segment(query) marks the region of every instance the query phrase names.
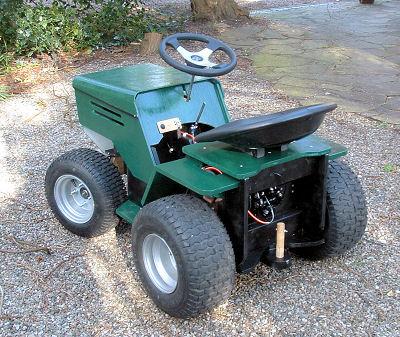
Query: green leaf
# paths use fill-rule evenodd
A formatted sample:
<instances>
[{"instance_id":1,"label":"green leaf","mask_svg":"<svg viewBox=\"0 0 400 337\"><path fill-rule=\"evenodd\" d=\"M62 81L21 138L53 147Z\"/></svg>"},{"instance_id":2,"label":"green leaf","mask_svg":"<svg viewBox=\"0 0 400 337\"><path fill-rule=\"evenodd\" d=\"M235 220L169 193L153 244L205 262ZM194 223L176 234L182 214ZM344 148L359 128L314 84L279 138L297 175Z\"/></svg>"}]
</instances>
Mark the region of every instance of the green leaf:
<instances>
[{"instance_id":1,"label":"green leaf","mask_svg":"<svg viewBox=\"0 0 400 337\"><path fill-rule=\"evenodd\" d=\"M396 171L397 169L396 165L395 165L391 163L386 163L383 168L384 172L388 173L392 173Z\"/></svg>"}]
</instances>

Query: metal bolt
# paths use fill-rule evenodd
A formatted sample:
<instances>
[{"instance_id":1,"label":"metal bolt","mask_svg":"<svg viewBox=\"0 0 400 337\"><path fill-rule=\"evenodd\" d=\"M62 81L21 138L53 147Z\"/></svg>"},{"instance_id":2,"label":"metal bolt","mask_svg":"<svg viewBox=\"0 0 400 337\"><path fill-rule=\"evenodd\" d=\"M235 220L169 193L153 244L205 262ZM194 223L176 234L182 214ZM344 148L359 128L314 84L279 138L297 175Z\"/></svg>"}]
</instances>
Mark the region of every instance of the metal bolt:
<instances>
[{"instance_id":1,"label":"metal bolt","mask_svg":"<svg viewBox=\"0 0 400 337\"><path fill-rule=\"evenodd\" d=\"M85 199L88 199L90 195L88 191L84 188L82 188L80 192L81 196Z\"/></svg>"}]
</instances>

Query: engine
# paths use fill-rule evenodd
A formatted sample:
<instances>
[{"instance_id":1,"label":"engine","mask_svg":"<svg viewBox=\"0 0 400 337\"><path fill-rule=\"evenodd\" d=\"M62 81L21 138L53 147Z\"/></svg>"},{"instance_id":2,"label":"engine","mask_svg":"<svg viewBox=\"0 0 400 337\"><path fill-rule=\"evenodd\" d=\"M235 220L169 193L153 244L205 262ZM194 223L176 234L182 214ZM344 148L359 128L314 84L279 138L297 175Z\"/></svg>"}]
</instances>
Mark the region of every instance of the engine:
<instances>
[{"instance_id":1,"label":"engine","mask_svg":"<svg viewBox=\"0 0 400 337\"><path fill-rule=\"evenodd\" d=\"M285 185L279 186L271 187L265 190L254 193L249 196L249 211L253 214L255 218L259 219L265 222L270 222L274 221L275 215L275 208L280 205L285 195Z\"/></svg>"}]
</instances>

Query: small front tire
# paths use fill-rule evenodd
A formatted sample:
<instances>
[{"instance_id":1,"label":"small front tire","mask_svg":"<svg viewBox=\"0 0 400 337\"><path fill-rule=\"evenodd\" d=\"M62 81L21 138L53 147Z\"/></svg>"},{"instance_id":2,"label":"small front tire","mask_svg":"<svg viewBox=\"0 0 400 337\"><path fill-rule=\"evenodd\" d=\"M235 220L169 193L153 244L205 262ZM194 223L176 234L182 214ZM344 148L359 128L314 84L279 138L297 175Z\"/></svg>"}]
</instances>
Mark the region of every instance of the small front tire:
<instances>
[{"instance_id":1,"label":"small front tire","mask_svg":"<svg viewBox=\"0 0 400 337\"><path fill-rule=\"evenodd\" d=\"M84 237L93 237L101 235L118 225L118 218L115 213L115 209L127 198L124 183L117 169L106 156L94 150L81 148L67 152L54 160L47 171L45 181L46 197L53 212L62 225L71 232Z\"/></svg>"}]
</instances>

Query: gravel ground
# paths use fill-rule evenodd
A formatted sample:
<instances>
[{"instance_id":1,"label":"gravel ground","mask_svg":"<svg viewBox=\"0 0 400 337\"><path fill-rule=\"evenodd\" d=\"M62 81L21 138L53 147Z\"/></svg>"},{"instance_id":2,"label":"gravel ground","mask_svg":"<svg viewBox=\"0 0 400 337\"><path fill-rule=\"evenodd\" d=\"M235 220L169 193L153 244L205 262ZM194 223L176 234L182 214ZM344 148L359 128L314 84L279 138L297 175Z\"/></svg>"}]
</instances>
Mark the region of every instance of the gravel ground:
<instances>
[{"instance_id":1,"label":"gravel ground","mask_svg":"<svg viewBox=\"0 0 400 337\"><path fill-rule=\"evenodd\" d=\"M18 95L0 103L0 251L14 251L22 248L13 238L37 243L50 249L52 253L39 252L26 254L0 253L0 336L244 336L400 336L399 234L400 218L400 149L400 129L339 110L329 115L318 133L328 138L338 141L349 147L350 153L345 159L359 176L366 192L369 211L369 221L366 235L355 249L340 258L314 262L295 258L292 269L278 272L261 265L250 275L238 275L236 288L229 300L213 311L198 318L185 321L172 318L159 311L144 293L132 263L129 228L123 227L95 239L85 239L74 236L62 228L50 212L44 194L43 182L46 169L51 160L68 150L80 147L93 147L77 123L73 94L70 81L73 74L121 65L144 62L162 63L157 57L143 59L128 53L118 54L104 53L101 58L82 65L68 73L51 73L53 83L32 89L31 93ZM222 78L228 106L234 118L276 111L298 105L263 80L253 75L248 61L240 57L238 69Z\"/></svg>"}]
</instances>

